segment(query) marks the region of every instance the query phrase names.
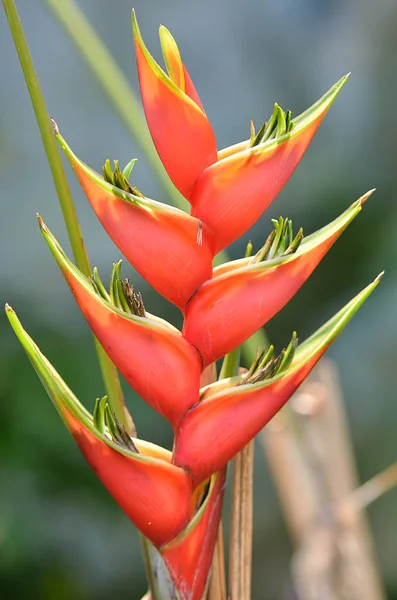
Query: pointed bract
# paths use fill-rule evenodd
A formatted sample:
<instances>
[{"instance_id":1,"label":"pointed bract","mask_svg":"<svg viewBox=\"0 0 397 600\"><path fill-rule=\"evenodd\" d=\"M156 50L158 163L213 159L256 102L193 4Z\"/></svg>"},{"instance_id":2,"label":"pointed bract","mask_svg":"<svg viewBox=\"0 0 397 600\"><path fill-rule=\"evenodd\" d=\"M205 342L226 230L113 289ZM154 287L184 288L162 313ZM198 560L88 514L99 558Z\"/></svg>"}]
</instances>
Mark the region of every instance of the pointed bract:
<instances>
[{"instance_id":1,"label":"pointed bract","mask_svg":"<svg viewBox=\"0 0 397 600\"><path fill-rule=\"evenodd\" d=\"M195 486L221 468L253 438L283 406L309 373L330 345L362 304L380 282L378 277L373 283L369 285L312 336L298 347L290 367L280 375L256 383L244 384L244 376L235 377L236 386L226 388L217 393L210 395L188 411L179 426L176 435L173 457L173 463L189 470Z\"/></svg>"},{"instance_id":2,"label":"pointed bract","mask_svg":"<svg viewBox=\"0 0 397 600\"><path fill-rule=\"evenodd\" d=\"M163 43L163 51L172 70L172 78L163 71L150 54L143 41L134 11L132 17L139 81L144 109L149 129L161 161L174 184L188 200L194 185L201 172L215 161L217 157L216 142L213 130L202 108L193 100L197 95L190 79L185 77L186 70L180 61L179 51L175 53L175 45L169 43L171 37L167 36L168 44ZM175 82L187 84L187 90L178 86Z\"/></svg>"},{"instance_id":3,"label":"pointed bract","mask_svg":"<svg viewBox=\"0 0 397 600\"><path fill-rule=\"evenodd\" d=\"M205 591L213 556L214 548L217 536L222 507L223 498L226 482L226 467L212 476L205 501L185 530L169 543L159 549L182 600L201 600Z\"/></svg>"},{"instance_id":4,"label":"pointed bract","mask_svg":"<svg viewBox=\"0 0 397 600\"><path fill-rule=\"evenodd\" d=\"M80 403L22 326L13 310L7 306L6 310L8 318L54 405L59 412L83 454L96 474L123 510L140 531L158 547L172 540L188 522L190 516L192 487L190 479L184 470L170 464L170 453L151 444L133 440L140 453L134 453L113 441L94 427L92 417Z\"/></svg>"},{"instance_id":5,"label":"pointed bract","mask_svg":"<svg viewBox=\"0 0 397 600\"><path fill-rule=\"evenodd\" d=\"M89 279L84 276L67 257L44 223L40 220L40 226L45 239L89 325L111 359L129 383L143 399L157 411L170 421L171 425L175 428L185 411L198 400L199 381L202 369L202 363L198 353L181 335L179 331L161 319L137 316L123 312L98 295Z\"/></svg>"},{"instance_id":6,"label":"pointed bract","mask_svg":"<svg viewBox=\"0 0 397 600\"><path fill-rule=\"evenodd\" d=\"M97 217L115 244L134 267L159 293L183 310L185 304L200 284L211 277L214 246L213 234L207 226L180 210L143 197L139 197L122 190L108 183L98 174L77 158L58 131L56 137L76 174Z\"/></svg>"},{"instance_id":7,"label":"pointed bract","mask_svg":"<svg viewBox=\"0 0 397 600\"><path fill-rule=\"evenodd\" d=\"M295 127L286 134L253 147L241 150L241 144L219 153L223 158L206 169L197 180L191 195L192 215L202 220L215 232L217 253L238 238L250 228L264 212L282 189L301 159L329 108L346 81L347 75L338 82L320 99L311 107L294 120Z\"/></svg>"},{"instance_id":8,"label":"pointed bract","mask_svg":"<svg viewBox=\"0 0 397 600\"><path fill-rule=\"evenodd\" d=\"M308 278L324 256L348 225L360 211L363 203L370 193L368 193L352 205L340 216L324 228L305 238L295 253L266 261L250 264L251 258L243 259L222 265L214 271L214 277L203 284L186 306L183 336L199 350L205 365L217 360L241 344L274 316L294 295Z\"/></svg>"}]
</instances>

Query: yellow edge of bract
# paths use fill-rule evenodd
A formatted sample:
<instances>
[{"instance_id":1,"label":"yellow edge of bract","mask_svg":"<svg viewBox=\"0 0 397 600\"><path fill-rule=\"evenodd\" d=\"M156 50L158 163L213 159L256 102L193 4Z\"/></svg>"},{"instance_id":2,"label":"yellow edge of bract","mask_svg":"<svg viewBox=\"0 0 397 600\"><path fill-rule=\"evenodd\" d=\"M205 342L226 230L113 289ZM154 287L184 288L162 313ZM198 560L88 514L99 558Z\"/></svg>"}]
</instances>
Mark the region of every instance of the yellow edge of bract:
<instances>
[{"instance_id":1,"label":"yellow edge of bract","mask_svg":"<svg viewBox=\"0 0 397 600\"><path fill-rule=\"evenodd\" d=\"M178 86L181 91L185 92L185 82L182 58L177 44L174 38L170 32L165 26L161 25L159 29L159 35L162 52L165 64L169 75L172 81ZM178 73L173 72L174 61L171 59L174 57L178 66ZM176 77L180 80L180 84L174 81Z\"/></svg>"},{"instance_id":2,"label":"yellow edge of bract","mask_svg":"<svg viewBox=\"0 0 397 600\"><path fill-rule=\"evenodd\" d=\"M191 519L183 530L170 542L162 546L160 549L161 552L164 552L175 546L181 543L197 525L201 519L204 515L205 510L211 498L211 496L215 487L216 479L222 473L219 471L210 476L210 487L206 497L204 501L198 510Z\"/></svg>"},{"instance_id":3,"label":"yellow edge of bract","mask_svg":"<svg viewBox=\"0 0 397 600\"><path fill-rule=\"evenodd\" d=\"M145 44L139 28L135 12L133 9L132 14L132 24L134 37L137 43L140 47L147 61L154 72L167 86L170 90L182 100L189 105L205 116L205 115L199 106L184 92L179 88L157 63L150 53Z\"/></svg>"}]
</instances>

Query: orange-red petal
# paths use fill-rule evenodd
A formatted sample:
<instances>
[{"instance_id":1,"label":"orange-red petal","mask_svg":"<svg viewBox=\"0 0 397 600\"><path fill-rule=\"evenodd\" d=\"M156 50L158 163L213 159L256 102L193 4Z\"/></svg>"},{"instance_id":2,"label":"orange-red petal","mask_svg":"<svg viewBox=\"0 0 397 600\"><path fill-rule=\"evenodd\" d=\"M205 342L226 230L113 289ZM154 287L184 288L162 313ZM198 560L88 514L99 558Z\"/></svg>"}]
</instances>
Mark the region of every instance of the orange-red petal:
<instances>
[{"instance_id":1,"label":"orange-red petal","mask_svg":"<svg viewBox=\"0 0 397 600\"><path fill-rule=\"evenodd\" d=\"M249 265L250 259L239 260L219 267L220 275L214 269L214 277L201 286L186 306L183 336L200 351L205 366L217 360L241 344L269 320L288 302L304 283L342 232L360 211L369 193L356 202L340 216L324 228L304 239L296 254Z\"/></svg>"},{"instance_id":2,"label":"orange-red petal","mask_svg":"<svg viewBox=\"0 0 397 600\"><path fill-rule=\"evenodd\" d=\"M160 319L130 315L116 308L97 294L90 282L69 260L53 236L41 220L40 225L44 236L78 304L94 333L111 359L129 383L143 399L157 411L170 421L171 425L175 428L185 411L197 401L202 364L198 353L181 335L179 331Z\"/></svg>"},{"instance_id":3,"label":"orange-red petal","mask_svg":"<svg viewBox=\"0 0 397 600\"><path fill-rule=\"evenodd\" d=\"M180 423L176 435L173 457L173 463L188 470L193 478L195 486L220 469L256 435L287 401L361 305L379 283L379 277L373 283L368 286L312 336L297 349L293 361L286 372L271 379L252 384L244 384L242 376L235 378L236 387L228 387L212 395L207 395L201 402L190 409Z\"/></svg>"},{"instance_id":4,"label":"orange-red petal","mask_svg":"<svg viewBox=\"0 0 397 600\"><path fill-rule=\"evenodd\" d=\"M264 212L284 186L301 159L324 117L346 80L345 76L310 108L294 120L295 126L292 131L280 137L247 149L234 152L232 148L219 156L226 156L203 171L196 183L191 196L192 214L206 223L216 234L216 252L220 251L238 238L250 228Z\"/></svg>"},{"instance_id":5,"label":"orange-red petal","mask_svg":"<svg viewBox=\"0 0 397 600\"><path fill-rule=\"evenodd\" d=\"M102 177L77 158L58 131L56 136L79 180L96 215L112 240L133 266L159 293L182 309L199 285L211 277L214 248L213 234L207 226L182 211L170 206L145 198L138 197L121 190L104 181Z\"/></svg>"},{"instance_id":6,"label":"orange-red petal","mask_svg":"<svg viewBox=\"0 0 397 600\"><path fill-rule=\"evenodd\" d=\"M181 89L174 82L159 66L150 54L144 43L136 19L133 12L133 26L139 81L145 114L150 132L160 158L172 181L182 194L189 199L195 182L204 169L216 161L217 155L215 135L211 126L205 114L201 108L188 94L195 95L189 80L187 84L188 93Z\"/></svg>"}]
</instances>

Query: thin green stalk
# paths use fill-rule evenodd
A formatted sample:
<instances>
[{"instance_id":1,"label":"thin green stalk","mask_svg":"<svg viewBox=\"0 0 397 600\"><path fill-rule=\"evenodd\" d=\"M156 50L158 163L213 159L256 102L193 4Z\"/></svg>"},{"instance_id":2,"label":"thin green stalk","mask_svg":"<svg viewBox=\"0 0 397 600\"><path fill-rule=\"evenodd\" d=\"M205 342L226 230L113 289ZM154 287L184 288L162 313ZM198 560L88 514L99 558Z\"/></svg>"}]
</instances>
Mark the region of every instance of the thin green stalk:
<instances>
[{"instance_id":1,"label":"thin green stalk","mask_svg":"<svg viewBox=\"0 0 397 600\"><path fill-rule=\"evenodd\" d=\"M132 135L143 151L150 163L159 181L174 205L186 210L187 202L174 186L168 176L159 158L148 133L140 103L128 81L109 51L74 0L43 0L47 5L64 28L96 78L100 86Z\"/></svg>"},{"instance_id":2,"label":"thin green stalk","mask_svg":"<svg viewBox=\"0 0 397 600\"><path fill-rule=\"evenodd\" d=\"M219 377L219 379L225 379L234 376L238 374L238 370L240 363L241 348L239 346L229 353L224 357Z\"/></svg>"},{"instance_id":3,"label":"thin green stalk","mask_svg":"<svg viewBox=\"0 0 397 600\"><path fill-rule=\"evenodd\" d=\"M39 83L19 16L14 0L3 0L3 4L15 45L20 61L47 156L63 215L76 264L81 271L87 275L91 275L91 269L82 234L75 209L67 180L52 129L44 98ZM118 419L131 432L133 428L132 420L126 408L116 368L107 356L97 340L95 340L100 365L109 402Z\"/></svg>"},{"instance_id":4,"label":"thin green stalk","mask_svg":"<svg viewBox=\"0 0 397 600\"><path fill-rule=\"evenodd\" d=\"M162 556L152 543L140 533L141 548L148 579L149 591L141 600L176 600L179 596L176 590Z\"/></svg>"}]
</instances>

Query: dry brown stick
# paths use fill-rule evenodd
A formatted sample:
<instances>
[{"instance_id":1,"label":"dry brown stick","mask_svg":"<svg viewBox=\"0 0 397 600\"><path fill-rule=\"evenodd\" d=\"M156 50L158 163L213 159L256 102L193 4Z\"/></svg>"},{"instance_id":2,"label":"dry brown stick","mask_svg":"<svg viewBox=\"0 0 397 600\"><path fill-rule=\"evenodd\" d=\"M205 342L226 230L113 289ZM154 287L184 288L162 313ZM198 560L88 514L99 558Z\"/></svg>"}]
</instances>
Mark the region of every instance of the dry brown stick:
<instances>
[{"instance_id":1,"label":"dry brown stick","mask_svg":"<svg viewBox=\"0 0 397 600\"><path fill-rule=\"evenodd\" d=\"M252 560L253 513L253 494L254 472L254 439L242 450L242 490L243 494L242 499L241 522L243 529L242 542L243 540L242 553L243 585L243 593L242 598L246 598L246 600L250 600L251 596Z\"/></svg>"},{"instance_id":2,"label":"dry brown stick","mask_svg":"<svg viewBox=\"0 0 397 600\"><path fill-rule=\"evenodd\" d=\"M299 596L305 599L322 597L318 594L328 594L329 599L349 598L349 600L383 600L385 595L376 564L370 532L364 514L356 510L350 514L350 520L343 519L332 509L349 497L359 486L350 436L336 369L329 361L323 360L310 378L296 395L291 404L301 425L302 443L307 455L307 463L312 472L312 478L316 485L318 500L323 509L309 533L306 541L295 561L295 577L304 585ZM317 568L318 588L311 594L307 586L308 577ZM312 591L315 576L310 577ZM320 565L319 556L323 557ZM299 570L307 572L299 574Z\"/></svg>"},{"instance_id":3,"label":"dry brown stick","mask_svg":"<svg viewBox=\"0 0 397 600\"><path fill-rule=\"evenodd\" d=\"M218 530L218 535L215 547L208 593L207 600L226 600L226 584L225 563L224 550L223 527L221 520Z\"/></svg>"},{"instance_id":4,"label":"dry brown stick","mask_svg":"<svg viewBox=\"0 0 397 600\"><path fill-rule=\"evenodd\" d=\"M232 501L229 567L229 584L231 600L250 600L251 594L252 543L253 484L254 439L233 459Z\"/></svg>"},{"instance_id":5,"label":"dry brown stick","mask_svg":"<svg viewBox=\"0 0 397 600\"><path fill-rule=\"evenodd\" d=\"M383 471L370 479L354 491L346 501L346 510L362 510L381 496L397 486L397 463L394 463ZM345 502L342 505L342 510L345 510Z\"/></svg>"}]
</instances>

